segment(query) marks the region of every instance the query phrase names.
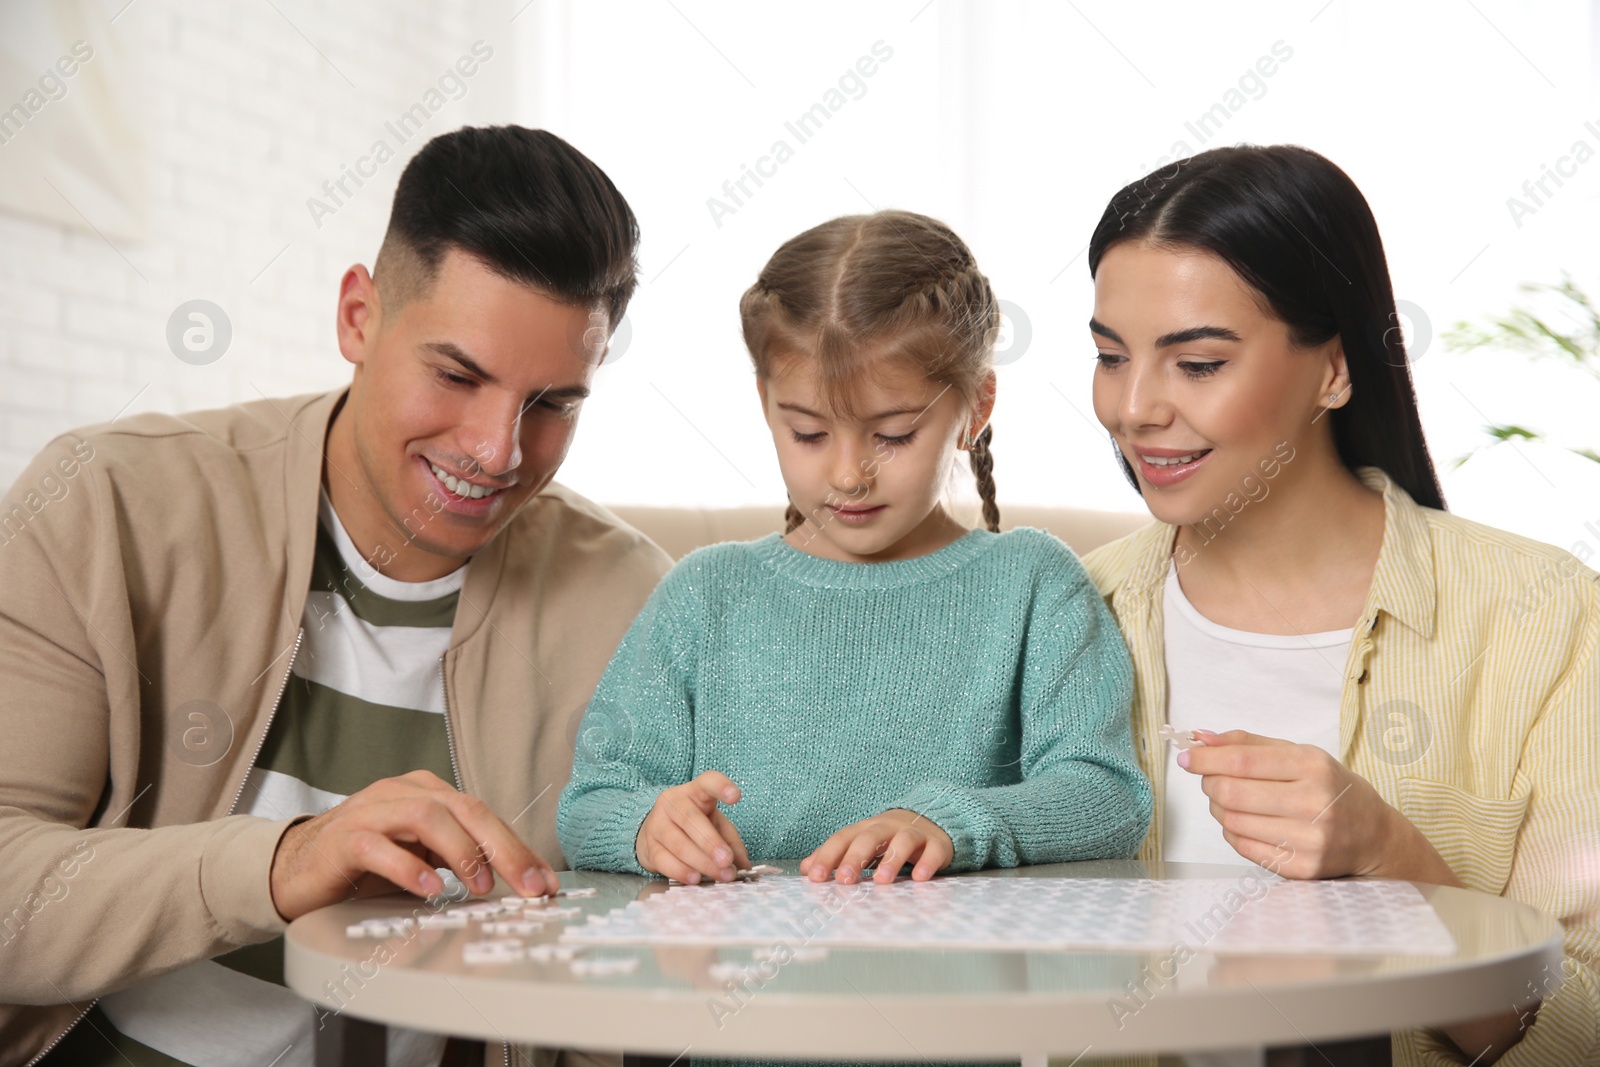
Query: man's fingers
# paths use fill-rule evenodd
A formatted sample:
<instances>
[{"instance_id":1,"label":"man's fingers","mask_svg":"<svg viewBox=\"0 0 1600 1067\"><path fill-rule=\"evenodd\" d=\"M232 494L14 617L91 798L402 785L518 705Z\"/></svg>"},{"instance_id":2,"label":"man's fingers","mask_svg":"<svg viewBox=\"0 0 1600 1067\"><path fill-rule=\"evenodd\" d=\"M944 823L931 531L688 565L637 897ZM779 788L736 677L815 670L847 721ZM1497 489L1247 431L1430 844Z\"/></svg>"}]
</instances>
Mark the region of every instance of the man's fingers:
<instances>
[{"instance_id":1,"label":"man's fingers","mask_svg":"<svg viewBox=\"0 0 1600 1067\"><path fill-rule=\"evenodd\" d=\"M405 801L381 803L371 809L380 817L365 822L360 829L380 832L398 847L414 853L424 850L454 872L466 886L481 894L492 889L492 876L485 867L478 843L450 810L434 794L411 794Z\"/></svg>"},{"instance_id":2,"label":"man's fingers","mask_svg":"<svg viewBox=\"0 0 1600 1067\"><path fill-rule=\"evenodd\" d=\"M443 882L434 869L415 853L400 846L381 833L370 831L357 831L348 838L343 851L360 869L382 877L398 887L424 897L436 895L443 890Z\"/></svg>"},{"instance_id":3,"label":"man's fingers","mask_svg":"<svg viewBox=\"0 0 1600 1067\"><path fill-rule=\"evenodd\" d=\"M470 852L459 859L430 840L424 840L440 854L452 856L451 865L466 883L479 892L487 892L494 886L491 868L519 893L535 896L555 891L560 885L550 865L535 853L479 798L453 791L437 794L441 819L450 818L471 841Z\"/></svg>"}]
</instances>

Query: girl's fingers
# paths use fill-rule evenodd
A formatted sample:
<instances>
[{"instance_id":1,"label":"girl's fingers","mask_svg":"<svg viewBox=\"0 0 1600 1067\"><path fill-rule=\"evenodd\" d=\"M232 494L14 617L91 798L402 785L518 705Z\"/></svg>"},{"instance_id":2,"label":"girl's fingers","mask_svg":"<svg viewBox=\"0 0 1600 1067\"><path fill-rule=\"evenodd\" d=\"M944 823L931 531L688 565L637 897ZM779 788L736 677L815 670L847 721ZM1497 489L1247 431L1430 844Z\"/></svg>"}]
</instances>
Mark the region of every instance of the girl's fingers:
<instances>
[{"instance_id":1,"label":"girl's fingers","mask_svg":"<svg viewBox=\"0 0 1600 1067\"><path fill-rule=\"evenodd\" d=\"M874 875L874 881L882 884L892 882L896 879L903 865L915 862L919 854L925 851L927 844L926 836L910 828L904 828L895 833L885 848Z\"/></svg>"},{"instance_id":2,"label":"girl's fingers","mask_svg":"<svg viewBox=\"0 0 1600 1067\"><path fill-rule=\"evenodd\" d=\"M727 816L719 810L712 814L714 827L723 841L732 849L734 866L740 870L747 870L752 866L748 852L735 826Z\"/></svg>"},{"instance_id":3,"label":"girl's fingers","mask_svg":"<svg viewBox=\"0 0 1600 1067\"><path fill-rule=\"evenodd\" d=\"M827 881L832 875L848 844L848 830L838 832L832 835L808 857L802 863L803 868L813 882Z\"/></svg>"},{"instance_id":4,"label":"girl's fingers","mask_svg":"<svg viewBox=\"0 0 1600 1067\"><path fill-rule=\"evenodd\" d=\"M716 867L705 872L711 876L715 876L715 870L732 865L734 854L732 848L725 842L715 828L711 816L675 790L664 792L658 803L665 806L668 819L685 833Z\"/></svg>"},{"instance_id":5,"label":"girl's fingers","mask_svg":"<svg viewBox=\"0 0 1600 1067\"><path fill-rule=\"evenodd\" d=\"M706 795L719 802L731 804L736 803L742 794L736 783L719 771L707 770L696 777L691 784L696 786Z\"/></svg>"},{"instance_id":6,"label":"girl's fingers","mask_svg":"<svg viewBox=\"0 0 1600 1067\"><path fill-rule=\"evenodd\" d=\"M658 840L653 838L647 845L648 861L642 865L659 875L686 884L698 884L702 879L701 874L686 862L676 856Z\"/></svg>"},{"instance_id":7,"label":"girl's fingers","mask_svg":"<svg viewBox=\"0 0 1600 1067\"><path fill-rule=\"evenodd\" d=\"M726 880L722 876L725 871L731 879L731 869L725 864L719 864L692 840L679 826L665 822L657 832L656 843L667 853L703 877L715 880Z\"/></svg>"},{"instance_id":8,"label":"girl's fingers","mask_svg":"<svg viewBox=\"0 0 1600 1067\"><path fill-rule=\"evenodd\" d=\"M867 821L852 828L851 840L838 864L837 879L841 882L855 882L861 871L879 855L893 831L879 826L873 821Z\"/></svg>"},{"instance_id":9,"label":"girl's fingers","mask_svg":"<svg viewBox=\"0 0 1600 1067\"><path fill-rule=\"evenodd\" d=\"M953 859L953 847L948 841L947 836L929 835L929 839L914 867L912 875L914 880L923 881L931 879L935 874L949 866Z\"/></svg>"}]
</instances>

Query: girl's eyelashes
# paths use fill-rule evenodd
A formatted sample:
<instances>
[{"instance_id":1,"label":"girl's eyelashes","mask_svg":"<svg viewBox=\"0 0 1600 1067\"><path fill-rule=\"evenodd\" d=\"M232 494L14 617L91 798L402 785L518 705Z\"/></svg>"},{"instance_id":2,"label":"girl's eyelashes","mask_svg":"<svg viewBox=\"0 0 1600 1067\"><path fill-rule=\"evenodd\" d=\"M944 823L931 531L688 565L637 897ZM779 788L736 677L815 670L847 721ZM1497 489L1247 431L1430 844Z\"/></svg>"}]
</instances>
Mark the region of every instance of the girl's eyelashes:
<instances>
[{"instance_id":1,"label":"girl's eyelashes","mask_svg":"<svg viewBox=\"0 0 1600 1067\"><path fill-rule=\"evenodd\" d=\"M901 447L910 444L917 435L917 431L913 430L903 435L877 435L880 441L890 446ZM790 428L792 439L798 443L807 444L813 444L819 442L827 434L823 431L804 433Z\"/></svg>"},{"instance_id":2,"label":"girl's eyelashes","mask_svg":"<svg viewBox=\"0 0 1600 1067\"><path fill-rule=\"evenodd\" d=\"M448 384L458 386L463 386L472 384L472 379L451 372L442 368L435 368L435 372L439 379Z\"/></svg>"},{"instance_id":3,"label":"girl's eyelashes","mask_svg":"<svg viewBox=\"0 0 1600 1067\"><path fill-rule=\"evenodd\" d=\"M1125 357L1115 353L1101 351L1096 353L1096 360L1101 368L1108 370L1125 361Z\"/></svg>"}]
</instances>

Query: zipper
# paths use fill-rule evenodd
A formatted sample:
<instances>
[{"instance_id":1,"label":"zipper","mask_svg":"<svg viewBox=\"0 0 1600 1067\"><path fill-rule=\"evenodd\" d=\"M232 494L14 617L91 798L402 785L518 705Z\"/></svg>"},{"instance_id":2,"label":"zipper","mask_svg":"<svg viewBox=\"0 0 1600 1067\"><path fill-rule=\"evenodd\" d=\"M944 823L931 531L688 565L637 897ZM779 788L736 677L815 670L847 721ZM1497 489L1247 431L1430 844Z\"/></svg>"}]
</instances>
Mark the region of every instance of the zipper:
<instances>
[{"instance_id":1,"label":"zipper","mask_svg":"<svg viewBox=\"0 0 1600 1067\"><path fill-rule=\"evenodd\" d=\"M33 1067L41 1061L75 1029L99 1001L97 997L80 1013L64 1031L53 1040L32 1059L27 1062L23 1067Z\"/></svg>"},{"instance_id":2,"label":"zipper","mask_svg":"<svg viewBox=\"0 0 1600 1067\"><path fill-rule=\"evenodd\" d=\"M455 786L461 792L465 791L459 768L451 724L450 702L445 677L445 664L448 653L440 656L440 682L444 713L445 734L449 759Z\"/></svg>"},{"instance_id":3,"label":"zipper","mask_svg":"<svg viewBox=\"0 0 1600 1067\"><path fill-rule=\"evenodd\" d=\"M455 784L458 791L465 792L460 770L451 725L451 709L445 673L445 667L448 653L440 656L440 684L444 715L445 732L448 755ZM502 1041L502 1055L503 1067L511 1067L510 1050L509 1042Z\"/></svg>"},{"instance_id":4,"label":"zipper","mask_svg":"<svg viewBox=\"0 0 1600 1067\"><path fill-rule=\"evenodd\" d=\"M248 781L250 769L253 769L263 747L277 710L280 705L292 675L292 669L304 636L304 628L300 627L291 651L288 666L276 698L269 709L265 727L249 763L245 776L240 783L233 799L223 817L231 816L237 807Z\"/></svg>"},{"instance_id":5,"label":"zipper","mask_svg":"<svg viewBox=\"0 0 1600 1067\"><path fill-rule=\"evenodd\" d=\"M304 632L303 627L297 630L297 635L291 652L288 666L276 698L268 712L266 727L249 764L252 769L264 744L273 719L285 693L292 673L292 668L303 640ZM41 1061L77 1027L98 1002L100 998L96 998L77 1016L69 1026L23 1067L33 1067ZM248 768L224 817L232 815L238 804L248 780ZM452 748L452 764L454 759Z\"/></svg>"}]
</instances>

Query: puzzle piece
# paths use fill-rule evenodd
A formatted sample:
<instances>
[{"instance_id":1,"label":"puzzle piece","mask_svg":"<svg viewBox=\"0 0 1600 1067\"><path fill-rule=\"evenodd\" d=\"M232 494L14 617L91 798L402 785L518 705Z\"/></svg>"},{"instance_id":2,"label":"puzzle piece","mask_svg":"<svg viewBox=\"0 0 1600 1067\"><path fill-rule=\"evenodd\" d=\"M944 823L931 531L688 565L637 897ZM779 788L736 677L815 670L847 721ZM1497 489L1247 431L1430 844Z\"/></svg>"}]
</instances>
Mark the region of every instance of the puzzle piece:
<instances>
[{"instance_id":1,"label":"puzzle piece","mask_svg":"<svg viewBox=\"0 0 1600 1067\"><path fill-rule=\"evenodd\" d=\"M473 965L488 964L498 964L521 961L527 956L522 940L512 939L498 939L465 943L463 947L463 961Z\"/></svg>"},{"instance_id":2,"label":"puzzle piece","mask_svg":"<svg viewBox=\"0 0 1600 1067\"><path fill-rule=\"evenodd\" d=\"M765 864L758 864L746 869L739 869L735 871L734 882L744 882L756 880L765 875L776 875L785 873L782 868ZM687 884L674 879L668 880L670 886L681 886ZM711 881L698 883L704 885L725 885L730 883Z\"/></svg>"},{"instance_id":3,"label":"puzzle piece","mask_svg":"<svg viewBox=\"0 0 1600 1067\"><path fill-rule=\"evenodd\" d=\"M1180 731L1169 725L1163 723L1158 730L1158 735L1161 739L1174 745L1181 751L1189 750L1205 746L1205 742L1197 738L1193 731Z\"/></svg>"},{"instance_id":4,"label":"puzzle piece","mask_svg":"<svg viewBox=\"0 0 1600 1067\"><path fill-rule=\"evenodd\" d=\"M1452 937L1430 905L1411 884L1400 882L1294 882L1259 871L1234 879L942 878L926 882L836 884L789 878L728 883L711 894L694 887L671 888L564 930L561 940L570 944L741 945L757 950L752 959L769 958L787 944L794 959L821 959L829 946L868 947L890 946L982 949L1166 951L1179 941L1221 952L1313 952L1335 954L1447 954L1455 949ZM718 964L714 975L736 976L743 963Z\"/></svg>"},{"instance_id":5,"label":"puzzle piece","mask_svg":"<svg viewBox=\"0 0 1600 1067\"><path fill-rule=\"evenodd\" d=\"M582 977L603 977L633 973L639 968L639 959L630 957L620 957L618 958L598 958L574 960L571 964L572 974Z\"/></svg>"}]
</instances>

